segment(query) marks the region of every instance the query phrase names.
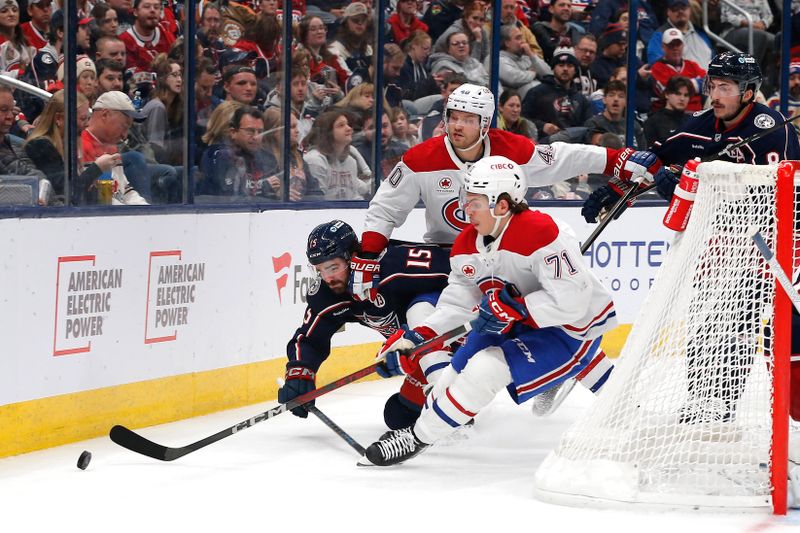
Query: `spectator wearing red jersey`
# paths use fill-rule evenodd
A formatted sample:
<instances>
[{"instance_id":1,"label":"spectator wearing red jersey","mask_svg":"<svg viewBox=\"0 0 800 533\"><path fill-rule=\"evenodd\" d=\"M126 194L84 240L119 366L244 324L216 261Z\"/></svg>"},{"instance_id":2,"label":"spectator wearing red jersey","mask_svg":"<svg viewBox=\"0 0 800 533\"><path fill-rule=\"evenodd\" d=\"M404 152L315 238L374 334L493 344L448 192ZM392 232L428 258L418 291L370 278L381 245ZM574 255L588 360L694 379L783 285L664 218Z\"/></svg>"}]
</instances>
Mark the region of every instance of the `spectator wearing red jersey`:
<instances>
[{"instance_id":1,"label":"spectator wearing red jersey","mask_svg":"<svg viewBox=\"0 0 800 533\"><path fill-rule=\"evenodd\" d=\"M670 28L664 31L662 38L662 48L665 54L652 65L651 72L653 79L651 101L651 107L653 111L663 108L665 104L664 97L664 90L670 78L677 76L684 76L693 82L695 91L689 102L686 111L692 112L702 110L701 90L706 71L696 62L684 58L684 46L683 33L676 28Z\"/></svg>"},{"instance_id":2,"label":"spectator wearing red jersey","mask_svg":"<svg viewBox=\"0 0 800 533\"><path fill-rule=\"evenodd\" d=\"M417 17L417 5L416 0L398 0L396 7L396 12L390 16L387 22L390 26L389 39L402 46L403 41L409 38L414 31L428 32L428 26Z\"/></svg>"},{"instance_id":3,"label":"spectator wearing red jersey","mask_svg":"<svg viewBox=\"0 0 800 533\"><path fill-rule=\"evenodd\" d=\"M134 0L133 11L135 19L133 26L120 35L120 39L125 43L127 55L126 62L126 68L141 72L151 72L151 64L154 58L160 53L168 53L171 45L175 39L173 35L167 32L160 26L162 7L160 0Z\"/></svg>"},{"instance_id":4,"label":"spectator wearing red jersey","mask_svg":"<svg viewBox=\"0 0 800 533\"><path fill-rule=\"evenodd\" d=\"M321 84L333 83L338 85L339 91L344 87L349 74L341 67L337 58L329 50L327 44L327 29L322 19L315 16L305 16L298 25L298 31L300 46L309 52L311 56L309 63L311 81Z\"/></svg>"},{"instance_id":5,"label":"spectator wearing red jersey","mask_svg":"<svg viewBox=\"0 0 800 533\"><path fill-rule=\"evenodd\" d=\"M35 51L29 45L19 26L19 8L17 0L0 0L0 44L0 73L16 78L23 72L33 59Z\"/></svg>"},{"instance_id":6,"label":"spectator wearing red jersey","mask_svg":"<svg viewBox=\"0 0 800 533\"><path fill-rule=\"evenodd\" d=\"M30 21L21 24L21 29L27 39L29 44L38 50L48 44L47 34L49 29L50 19L52 12L52 0L28 0L27 12L30 17Z\"/></svg>"}]
</instances>

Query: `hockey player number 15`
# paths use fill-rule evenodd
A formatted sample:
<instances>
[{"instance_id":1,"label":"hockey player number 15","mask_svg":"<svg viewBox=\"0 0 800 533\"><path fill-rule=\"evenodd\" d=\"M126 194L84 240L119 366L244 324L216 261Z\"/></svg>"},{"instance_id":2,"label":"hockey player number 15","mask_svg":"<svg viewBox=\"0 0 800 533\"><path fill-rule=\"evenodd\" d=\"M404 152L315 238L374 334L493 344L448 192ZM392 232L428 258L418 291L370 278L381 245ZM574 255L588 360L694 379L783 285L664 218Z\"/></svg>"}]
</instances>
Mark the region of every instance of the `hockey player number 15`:
<instances>
[{"instance_id":1,"label":"hockey player number 15","mask_svg":"<svg viewBox=\"0 0 800 533\"><path fill-rule=\"evenodd\" d=\"M408 258L406 262L406 267L414 267L427 269L431 269L431 263L432 255L431 250L411 248L408 251Z\"/></svg>"},{"instance_id":2,"label":"hockey player number 15","mask_svg":"<svg viewBox=\"0 0 800 533\"><path fill-rule=\"evenodd\" d=\"M565 249L559 253L557 253L546 256L544 260L546 264L554 266L554 279L561 279L563 270L562 263L566 266L569 276L574 275L577 271L567 251Z\"/></svg>"}]
</instances>

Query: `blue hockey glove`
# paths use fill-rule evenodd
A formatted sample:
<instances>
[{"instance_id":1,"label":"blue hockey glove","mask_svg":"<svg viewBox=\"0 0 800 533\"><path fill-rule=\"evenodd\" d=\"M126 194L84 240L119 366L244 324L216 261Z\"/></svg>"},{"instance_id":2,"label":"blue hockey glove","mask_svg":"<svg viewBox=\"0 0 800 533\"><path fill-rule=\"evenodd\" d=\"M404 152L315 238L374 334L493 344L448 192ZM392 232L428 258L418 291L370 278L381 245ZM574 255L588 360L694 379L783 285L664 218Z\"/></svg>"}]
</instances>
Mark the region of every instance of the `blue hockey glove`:
<instances>
[{"instance_id":1,"label":"blue hockey glove","mask_svg":"<svg viewBox=\"0 0 800 533\"><path fill-rule=\"evenodd\" d=\"M501 335L507 333L512 327L515 322L524 321L529 315L523 299L512 285L507 284L503 289L494 291L484 296L479 308L479 316L471 321L472 331L480 334L488 334Z\"/></svg>"},{"instance_id":2,"label":"blue hockey glove","mask_svg":"<svg viewBox=\"0 0 800 533\"><path fill-rule=\"evenodd\" d=\"M436 334L428 328L411 329L405 324L388 338L378 353L376 359L380 360L376 371L382 378L411 374L417 364L416 358L409 358L407 354L417 346Z\"/></svg>"},{"instance_id":3,"label":"blue hockey glove","mask_svg":"<svg viewBox=\"0 0 800 533\"><path fill-rule=\"evenodd\" d=\"M675 173L670 167L662 167L656 174L654 179L656 186L656 190L661 197L669 201L672 197L675 189L680 180L680 175Z\"/></svg>"},{"instance_id":4,"label":"blue hockey glove","mask_svg":"<svg viewBox=\"0 0 800 533\"><path fill-rule=\"evenodd\" d=\"M284 404L294 399L315 389L315 381L316 373L311 369L294 362L290 362L287 366L284 385L278 391L278 402ZM305 407L314 405L314 401L304 405L297 407L291 410L294 415L303 418L308 418L308 412Z\"/></svg>"}]
</instances>

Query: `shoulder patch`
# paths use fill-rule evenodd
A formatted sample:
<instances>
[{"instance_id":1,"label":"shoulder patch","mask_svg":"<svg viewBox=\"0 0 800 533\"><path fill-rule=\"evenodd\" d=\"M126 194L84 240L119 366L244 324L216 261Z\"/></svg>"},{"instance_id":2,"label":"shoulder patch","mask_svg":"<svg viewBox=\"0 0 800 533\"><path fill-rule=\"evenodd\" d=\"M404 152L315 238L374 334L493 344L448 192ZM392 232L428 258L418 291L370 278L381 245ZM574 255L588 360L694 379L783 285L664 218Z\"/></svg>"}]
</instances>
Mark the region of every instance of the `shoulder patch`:
<instances>
[{"instance_id":1,"label":"shoulder patch","mask_svg":"<svg viewBox=\"0 0 800 533\"><path fill-rule=\"evenodd\" d=\"M538 147L533 141L526 137L502 130L494 129L490 129L488 135L490 141L491 151L491 155L500 155L508 158L520 165L526 164L534 157L534 152Z\"/></svg>"},{"instance_id":2,"label":"shoulder patch","mask_svg":"<svg viewBox=\"0 0 800 533\"><path fill-rule=\"evenodd\" d=\"M555 156L555 150L552 145L536 145L536 153L542 160L545 164L549 166L553 163Z\"/></svg>"},{"instance_id":3,"label":"shoulder patch","mask_svg":"<svg viewBox=\"0 0 800 533\"><path fill-rule=\"evenodd\" d=\"M765 113L757 115L754 119L753 124L757 127L761 129L768 129L775 126L775 119L771 116Z\"/></svg>"},{"instance_id":4,"label":"shoulder patch","mask_svg":"<svg viewBox=\"0 0 800 533\"><path fill-rule=\"evenodd\" d=\"M444 136L437 136L429 139L413 147L406 151L402 158L403 163L408 167L410 171L415 173L430 172L434 172L446 170L458 170L458 168L452 160L445 147Z\"/></svg>"},{"instance_id":5,"label":"shoulder patch","mask_svg":"<svg viewBox=\"0 0 800 533\"><path fill-rule=\"evenodd\" d=\"M307 292L307 296L311 296L315 295L319 291L321 284L321 278L318 276L313 279L308 288Z\"/></svg>"},{"instance_id":6,"label":"shoulder patch","mask_svg":"<svg viewBox=\"0 0 800 533\"><path fill-rule=\"evenodd\" d=\"M402 169L397 165L387 179L389 183L392 187L396 188L400 182L403 176Z\"/></svg>"},{"instance_id":7,"label":"shoulder patch","mask_svg":"<svg viewBox=\"0 0 800 533\"><path fill-rule=\"evenodd\" d=\"M460 255L468 255L477 253L477 248L475 243L477 238L477 231L474 227L470 225L459 234L453 244L450 256L451 258Z\"/></svg>"}]
</instances>

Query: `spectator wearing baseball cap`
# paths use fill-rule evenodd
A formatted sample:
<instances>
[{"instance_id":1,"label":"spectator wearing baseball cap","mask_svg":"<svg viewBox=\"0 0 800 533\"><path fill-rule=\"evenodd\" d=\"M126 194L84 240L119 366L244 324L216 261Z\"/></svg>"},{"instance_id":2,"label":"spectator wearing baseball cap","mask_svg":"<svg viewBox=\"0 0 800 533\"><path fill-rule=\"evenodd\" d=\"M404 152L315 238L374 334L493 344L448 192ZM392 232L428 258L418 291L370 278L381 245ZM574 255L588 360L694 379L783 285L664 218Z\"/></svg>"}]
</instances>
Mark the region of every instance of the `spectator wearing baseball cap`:
<instances>
[{"instance_id":1,"label":"spectator wearing baseball cap","mask_svg":"<svg viewBox=\"0 0 800 533\"><path fill-rule=\"evenodd\" d=\"M49 29L50 19L52 12L52 0L28 0L27 12L30 18L28 22L22 23L20 27L29 44L38 50L47 44L47 34Z\"/></svg>"},{"instance_id":2,"label":"spectator wearing baseball cap","mask_svg":"<svg viewBox=\"0 0 800 533\"><path fill-rule=\"evenodd\" d=\"M714 52L714 48L708 36L703 32L695 28L691 21L691 8L688 0L667 0L667 21L654 32L647 45L647 62L652 65L663 55L662 45L662 35L668 28L676 28L682 32L684 44L684 57L693 61L704 67L710 62Z\"/></svg>"},{"instance_id":3,"label":"spectator wearing baseball cap","mask_svg":"<svg viewBox=\"0 0 800 533\"><path fill-rule=\"evenodd\" d=\"M582 140L584 133L583 128L578 132L575 128L581 128L591 115L589 101L573 82L579 64L572 48L561 47L555 49L551 62L553 75L544 77L542 83L529 90L522 103L522 115L532 121L537 127L540 142L548 143L545 137L559 134L565 136L559 140L576 141Z\"/></svg>"},{"instance_id":4,"label":"spectator wearing baseball cap","mask_svg":"<svg viewBox=\"0 0 800 533\"><path fill-rule=\"evenodd\" d=\"M662 35L662 44L663 56L652 65L651 72L653 78L651 100L651 110L656 111L664 107L665 103L664 91L669 80L675 76L681 76L687 78L693 83L695 90L686 111L699 111L702 107L701 87L706 73L705 69L695 62L684 57L684 35L678 28L667 28Z\"/></svg>"},{"instance_id":5,"label":"spectator wearing baseball cap","mask_svg":"<svg viewBox=\"0 0 800 533\"><path fill-rule=\"evenodd\" d=\"M89 55L91 51L91 25L94 20L90 17L84 17L78 21L78 27L76 37L76 42L79 54L84 54Z\"/></svg>"},{"instance_id":6,"label":"spectator wearing baseball cap","mask_svg":"<svg viewBox=\"0 0 800 533\"><path fill-rule=\"evenodd\" d=\"M353 2L346 7L344 14L334 39L327 48L337 59L339 64L346 72L348 77L354 74L360 75L362 79L367 79L369 75L368 70L371 64L373 52L371 45L372 39L372 26L369 11L366 5L360 2Z\"/></svg>"}]
</instances>

